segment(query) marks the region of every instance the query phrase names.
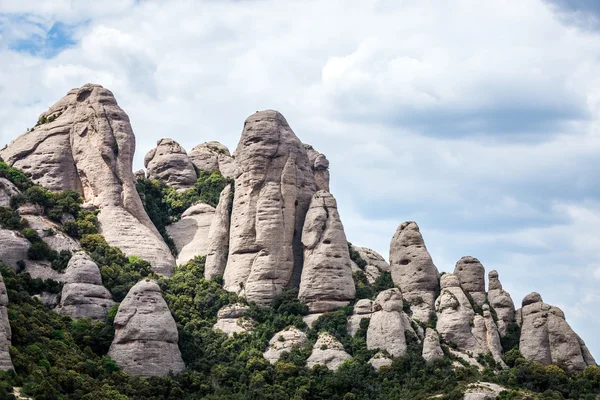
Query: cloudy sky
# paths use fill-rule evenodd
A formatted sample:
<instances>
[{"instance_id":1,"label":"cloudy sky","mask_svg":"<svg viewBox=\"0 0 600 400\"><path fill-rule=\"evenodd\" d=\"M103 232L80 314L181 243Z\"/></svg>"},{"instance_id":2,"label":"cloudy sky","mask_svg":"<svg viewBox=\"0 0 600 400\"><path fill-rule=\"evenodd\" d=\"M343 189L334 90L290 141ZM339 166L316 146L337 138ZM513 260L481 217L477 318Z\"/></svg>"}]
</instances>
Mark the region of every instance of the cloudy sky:
<instances>
[{"instance_id":1,"label":"cloudy sky","mask_svg":"<svg viewBox=\"0 0 600 400\"><path fill-rule=\"evenodd\" d=\"M111 89L130 118L137 137L136 168L142 167L143 156L162 137L172 137L188 149L207 140L219 140L234 150L245 118L257 110L272 108L282 112L300 139L326 154L331 162L332 192L337 198L349 241L388 254L389 241L400 222L417 220L438 269L451 272L461 255L478 256L488 271L494 268L518 305L528 292L539 291L546 302L562 307L569 321L600 359L600 72L600 7L596 0L581 0L575 8L566 0L524 0L507 3L503 0L412 1L376 0L280 1L276 0L198 1L56 0L51 2L0 0L0 147L35 124L38 115L71 89L92 81Z\"/></svg>"}]
</instances>

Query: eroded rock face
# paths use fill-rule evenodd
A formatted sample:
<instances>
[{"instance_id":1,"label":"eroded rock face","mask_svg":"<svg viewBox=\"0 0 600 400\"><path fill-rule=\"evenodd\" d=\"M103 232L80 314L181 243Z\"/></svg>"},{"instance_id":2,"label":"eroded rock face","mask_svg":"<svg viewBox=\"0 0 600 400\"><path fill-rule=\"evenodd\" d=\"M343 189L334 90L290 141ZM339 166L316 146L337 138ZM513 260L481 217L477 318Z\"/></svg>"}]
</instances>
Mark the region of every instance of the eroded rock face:
<instances>
[{"instance_id":1,"label":"eroded rock face","mask_svg":"<svg viewBox=\"0 0 600 400\"><path fill-rule=\"evenodd\" d=\"M428 252L418 226L415 222L405 222L399 226L391 242L390 251L390 260L393 282L400 287L405 300L409 303L413 314L412 317L421 321L427 321L431 312L434 311L434 305L438 284L439 273Z\"/></svg>"},{"instance_id":2,"label":"eroded rock face","mask_svg":"<svg viewBox=\"0 0 600 400\"><path fill-rule=\"evenodd\" d=\"M476 303L481 306L486 302L485 279L485 269L478 259L470 256L465 256L460 259L455 266L454 275L459 279L462 289L471 296Z\"/></svg>"},{"instance_id":3,"label":"eroded rock face","mask_svg":"<svg viewBox=\"0 0 600 400\"><path fill-rule=\"evenodd\" d=\"M373 301L366 299L358 300L353 309L353 314L348 317L347 326L347 330L349 335L354 336L357 332L359 330L362 319L370 319L372 315Z\"/></svg>"},{"instance_id":4,"label":"eroded rock face","mask_svg":"<svg viewBox=\"0 0 600 400\"><path fill-rule=\"evenodd\" d=\"M206 256L208 252L209 240L209 230L215 214L215 208L207 204L199 202L193 205L184 212L180 220L166 227L167 233L173 240L178 251L177 262L178 265L185 264L196 256Z\"/></svg>"},{"instance_id":5,"label":"eroded rock face","mask_svg":"<svg viewBox=\"0 0 600 400\"><path fill-rule=\"evenodd\" d=\"M474 325L472 329L473 334L478 342L482 352L489 351L498 365L505 367L507 367L502 359L503 350L501 344L500 335L497 326L490 312L489 304L485 304L482 306L483 310L483 316L479 315L475 315L474 321Z\"/></svg>"},{"instance_id":6,"label":"eroded rock face","mask_svg":"<svg viewBox=\"0 0 600 400\"><path fill-rule=\"evenodd\" d=\"M205 265L205 278L210 280L219 277L223 277L227 262L229 245L230 223L230 216L229 212L233 199L231 191L232 189L231 183L222 190L208 233L208 243L206 260Z\"/></svg>"},{"instance_id":7,"label":"eroded rock face","mask_svg":"<svg viewBox=\"0 0 600 400\"><path fill-rule=\"evenodd\" d=\"M17 195L21 193L16 186L8 180L0 177L0 207L10 207L10 198Z\"/></svg>"},{"instance_id":8,"label":"eroded rock face","mask_svg":"<svg viewBox=\"0 0 600 400\"><path fill-rule=\"evenodd\" d=\"M175 140L168 138L164 138L157 141L157 147L149 151L144 158L144 165L147 171L147 175L149 179L157 179L176 189L187 189L193 186L197 179L197 175L193 165L184 149Z\"/></svg>"},{"instance_id":9,"label":"eroded rock face","mask_svg":"<svg viewBox=\"0 0 600 400\"><path fill-rule=\"evenodd\" d=\"M515 321L515 308L514 303L509 293L504 290L498 276L497 271L493 270L488 273L488 299L489 303L496 313L498 330L501 336L502 337L506 335L508 330L508 326Z\"/></svg>"},{"instance_id":10,"label":"eroded rock face","mask_svg":"<svg viewBox=\"0 0 600 400\"><path fill-rule=\"evenodd\" d=\"M305 148L291 129L283 116L275 111L270 110L255 113L246 120L241 138L235 153L238 167L235 178L235 191L231 221L229 256L224 275L224 286L226 290L244 293L247 299L264 305L269 303L287 286L297 287L302 269L303 249L300 241L305 216L315 189L314 180Z\"/></svg>"},{"instance_id":11,"label":"eroded rock face","mask_svg":"<svg viewBox=\"0 0 600 400\"><path fill-rule=\"evenodd\" d=\"M422 357L427 361L433 361L442 358L444 355L443 351L440 345L440 341L439 334L435 330L431 328L427 328L425 334L425 338L423 344Z\"/></svg>"},{"instance_id":12,"label":"eroded rock face","mask_svg":"<svg viewBox=\"0 0 600 400\"><path fill-rule=\"evenodd\" d=\"M114 323L115 327L115 337L108 354L126 373L136 376L166 376L169 372L178 373L185 369L178 346L178 331L174 320L156 282L149 280L142 280L132 287L119 307Z\"/></svg>"},{"instance_id":13,"label":"eroded rock face","mask_svg":"<svg viewBox=\"0 0 600 400\"><path fill-rule=\"evenodd\" d=\"M390 272L390 266L380 254L369 248L352 245L352 249L357 252L360 256L366 263L364 270L365 274L367 278L370 283L374 283L377 278L384 272Z\"/></svg>"},{"instance_id":14,"label":"eroded rock face","mask_svg":"<svg viewBox=\"0 0 600 400\"><path fill-rule=\"evenodd\" d=\"M78 89L74 89L40 116L45 118L56 117L53 121L38 126L32 131L24 133L0 152L0 156L10 165L22 170L34 180L48 189L57 191L71 189L81 193L87 203L100 208L99 221L100 231L111 245L119 247L128 255L137 255L149 261L156 272L168 276L172 275L174 262L169 250L145 212L135 187L132 164L135 147L135 139L127 115L118 105L112 93L99 85L88 84Z\"/></svg>"},{"instance_id":15,"label":"eroded rock face","mask_svg":"<svg viewBox=\"0 0 600 400\"><path fill-rule=\"evenodd\" d=\"M190 150L189 158L193 164L197 167L199 171L203 171L210 172L216 170L220 171L221 175L228 178L235 178L236 170L236 160L231 156L227 147L216 141L209 142L203 143Z\"/></svg>"},{"instance_id":16,"label":"eroded rock face","mask_svg":"<svg viewBox=\"0 0 600 400\"><path fill-rule=\"evenodd\" d=\"M61 251L76 251L81 249L80 244L74 239L63 233L60 226L44 216L38 215L32 215L22 214L22 216L28 223L29 228L34 229L42 239L52 250Z\"/></svg>"},{"instance_id":17,"label":"eroded rock face","mask_svg":"<svg viewBox=\"0 0 600 400\"><path fill-rule=\"evenodd\" d=\"M0 228L0 263L1 263L18 272L19 267L17 263L21 261L25 262L28 258L28 250L31 244L28 240L18 235L17 232Z\"/></svg>"},{"instance_id":18,"label":"eroded rock face","mask_svg":"<svg viewBox=\"0 0 600 400\"><path fill-rule=\"evenodd\" d=\"M89 318L95 320L104 320L111 307L115 304L109 291L103 286L100 271L96 263L84 252L77 252L71 258L65 271L64 284L61 296L60 304L57 310L59 313L70 315L73 319L82 318Z\"/></svg>"},{"instance_id":19,"label":"eroded rock face","mask_svg":"<svg viewBox=\"0 0 600 400\"><path fill-rule=\"evenodd\" d=\"M269 361L271 364L275 364L281 357L284 352L289 352L295 348L304 347L308 342L306 334L295 327L291 326L275 334L269 342L268 348L263 354L265 359Z\"/></svg>"},{"instance_id":20,"label":"eroded rock face","mask_svg":"<svg viewBox=\"0 0 600 400\"><path fill-rule=\"evenodd\" d=\"M228 335L226 336L232 337L234 333L250 332L253 328L253 321L244 317L243 314L250 308L241 304L232 304L224 307L218 311L217 317L217 321L213 327L214 330L218 330Z\"/></svg>"},{"instance_id":21,"label":"eroded rock face","mask_svg":"<svg viewBox=\"0 0 600 400\"><path fill-rule=\"evenodd\" d=\"M355 289L347 241L337 209L337 204L334 198L329 192L319 191L313 197L306 218L302 235L302 242L304 246L304 263L299 292L299 299L308 305L310 311L316 313L330 311L348 304L355 296Z\"/></svg>"},{"instance_id":22,"label":"eroded rock face","mask_svg":"<svg viewBox=\"0 0 600 400\"><path fill-rule=\"evenodd\" d=\"M410 330L410 326L405 326L408 319L403 317L403 301L402 294L399 289L395 288L380 292L373 305L373 312L367 333L367 349L379 349L386 350L392 357L399 357L405 354L407 349L407 344L405 334L405 330Z\"/></svg>"},{"instance_id":23,"label":"eroded rock face","mask_svg":"<svg viewBox=\"0 0 600 400\"><path fill-rule=\"evenodd\" d=\"M7 291L2 277L0 274L0 370L5 371L13 368L13 366L9 351L12 336L11 329L8 317L8 312L7 308L8 304L8 300Z\"/></svg>"},{"instance_id":24,"label":"eroded rock face","mask_svg":"<svg viewBox=\"0 0 600 400\"><path fill-rule=\"evenodd\" d=\"M324 154L321 153L316 150L310 145L305 144L305 149L306 148L314 178L317 191L320 190L329 191L329 183L330 179L329 166L329 162Z\"/></svg>"},{"instance_id":25,"label":"eroded rock face","mask_svg":"<svg viewBox=\"0 0 600 400\"><path fill-rule=\"evenodd\" d=\"M383 368L392 366L393 361L383 353L379 352L373 356L368 362L374 368L379 371Z\"/></svg>"},{"instance_id":26,"label":"eroded rock face","mask_svg":"<svg viewBox=\"0 0 600 400\"><path fill-rule=\"evenodd\" d=\"M317 341L313 347L313 350L310 356L307 360L307 367L311 368L317 365L324 365L329 369L335 371L340 367L342 363L352 358L344 349L342 345L338 340L328 333L320 333Z\"/></svg>"},{"instance_id":27,"label":"eroded rock face","mask_svg":"<svg viewBox=\"0 0 600 400\"><path fill-rule=\"evenodd\" d=\"M589 365L595 365L595 361L579 336L574 332L565 319L564 313L557 307L552 306L543 302L541 296L537 293L531 293L524 298L520 315L521 335L519 349L525 358L546 365L552 364L563 365L570 370L582 370Z\"/></svg>"}]
</instances>

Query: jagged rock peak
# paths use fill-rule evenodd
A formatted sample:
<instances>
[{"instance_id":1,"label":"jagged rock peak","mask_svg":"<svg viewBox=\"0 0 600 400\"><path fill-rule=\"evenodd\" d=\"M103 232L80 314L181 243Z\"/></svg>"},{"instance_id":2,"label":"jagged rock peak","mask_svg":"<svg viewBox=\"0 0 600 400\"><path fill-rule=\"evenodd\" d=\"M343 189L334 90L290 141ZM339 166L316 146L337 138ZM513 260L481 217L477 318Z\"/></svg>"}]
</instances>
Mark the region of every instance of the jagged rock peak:
<instances>
[{"instance_id":1,"label":"jagged rock peak","mask_svg":"<svg viewBox=\"0 0 600 400\"><path fill-rule=\"evenodd\" d=\"M256 113L247 118L236 152L237 167L231 224L229 255L224 275L224 286L228 291L243 292L248 300L268 305L286 286L298 287L303 263L303 251L301 236L305 218L315 187L314 180L305 148L289 126L284 117L276 111L269 110Z\"/></svg>"},{"instance_id":2,"label":"jagged rock peak","mask_svg":"<svg viewBox=\"0 0 600 400\"><path fill-rule=\"evenodd\" d=\"M11 344L12 335L8 315L8 297L6 287L2 275L0 275L0 370L5 371L13 368L13 366L9 351Z\"/></svg>"},{"instance_id":3,"label":"jagged rock peak","mask_svg":"<svg viewBox=\"0 0 600 400\"><path fill-rule=\"evenodd\" d=\"M515 308L514 303L509 293L504 290L500 281L497 271L493 270L488 273L488 283L489 287L488 292L488 300L490 305L496 313L498 330L501 337L504 337L508 332L508 328L510 324L515 322Z\"/></svg>"},{"instance_id":4,"label":"jagged rock peak","mask_svg":"<svg viewBox=\"0 0 600 400\"><path fill-rule=\"evenodd\" d=\"M338 213L336 200L330 192L320 191L313 196L306 218L302 234L302 242L304 246L304 265L300 284L299 295L300 300L307 304L311 312L316 313L330 311L348 304L355 297L355 288L352 273L351 263L346 236Z\"/></svg>"},{"instance_id":5,"label":"jagged rock peak","mask_svg":"<svg viewBox=\"0 0 600 400\"><path fill-rule=\"evenodd\" d=\"M188 156L184 148L180 146L177 142L169 138L164 138L157 141L157 146L148 152L144 159L144 165L147 170L147 175L149 179L157 179L163 181L168 185L178 189L186 189L192 187L197 179L197 175L193 165Z\"/></svg>"},{"instance_id":6,"label":"jagged rock peak","mask_svg":"<svg viewBox=\"0 0 600 400\"><path fill-rule=\"evenodd\" d=\"M120 305L114 321L115 329L115 337L108 354L121 368L126 373L136 376L166 376L169 372L178 373L185 369L178 346L178 332L175 322L167 305L161 294L160 288L156 282L146 279L134 285Z\"/></svg>"},{"instance_id":7,"label":"jagged rock peak","mask_svg":"<svg viewBox=\"0 0 600 400\"><path fill-rule=\"evenodd\" d=\"M196 146L190 151L189 156L190 161L201 171L209 172L217 170L225 177L235 179L237 165L234 158L231 156L228 148L222 144L216 141L209 141Z\"/></svg>"},{"instance_id":8,"label":"jagged rock peak","mask_svg":"<svg viewBox=\"0 0 600 400\"><path fill-rule=\"evenodd\" d=\"M88 84L78 89L74 89L40 116L40 124L31 131L24 133L0 152L0 156L10 165L20 169L41 185L53 191L71 189L80 193L88 204L98 207L101 211L98 216L100 231L111 245L119 247L126 255L137 255L150 262L155 272L169 276L173 274L174 260L168 248L147 215L135 187L135 181L132 169L133 157L135 150L135 139L128 116L118 105L112 93L99 85Z\"/></svg>"},{"instance_id":9,"label":"jagged rock peak","mask_svg":"<svg viewBox=\"0 0 600 400\"><path fill-rule=\"evenodd\" d=\"M478 259L470 256L464 256L456 264L454 274L458 278L463 289L466 293L470 294L473 299L477 304L482 305L486 302L485 279L485 269Z\"/></svg>"},{"instance_id":10,"label":"jagged rock peak","mask_svg":"<svg viewBox=\"0 0 600 400\"><path fill-rule=\"evenodd\" d=\"M72 257L69 262L65 271L64 284L61 296L60 304L57 310L60 313L69 315L73 318L89 318L95 320L104 320L111 307L115 304L109 291L103 286L100 271L96 263L84 252L77 252Z\"/></svg>"},{"instance_id":11,"label":"jagged rock peak","mask_svg":"<svg viewBox=\"0 0 600 400\"><path fill-rule=\"evenodd\" d=\"M569 370L582 370L591 365L597 364L582 339L574 332L565 319L564 313L557 307L544 303L540 294L534 292L527 295L523 300L523 307L518 313L517 321L521 326L521 333L519 349L525 358L546 365L553 364L565 366Z\"/></svg>"},{"instance_id":12,"label":"jagged rock peak","mask_svg":"<svg viewBox=\"0 0 600 400\"><path fill-rule=\"evenodd\" d=\"M329 165L329 161L324 154L321 153L314 149L312 145L304 144L308 154L309 160L313 173L317 190L323 190L328 191L330 190L329 185L330 180Z\"/></svg>"},{"instance_id":13,"label":"jagged rock peak","mask_svg":"<svg viewBox=\"0 0 600 400\"><path fill-rule=\"evenodd\" d=\"M394 235L390 247L390 262L393 281L401 290L405 300L409 303L413 314L413 318L423 321L427 321L430 313L434 310L435 297L438 287L439 273L426 247L418 226L414 221L401 223Z\"/></svg>"}]
</instances>

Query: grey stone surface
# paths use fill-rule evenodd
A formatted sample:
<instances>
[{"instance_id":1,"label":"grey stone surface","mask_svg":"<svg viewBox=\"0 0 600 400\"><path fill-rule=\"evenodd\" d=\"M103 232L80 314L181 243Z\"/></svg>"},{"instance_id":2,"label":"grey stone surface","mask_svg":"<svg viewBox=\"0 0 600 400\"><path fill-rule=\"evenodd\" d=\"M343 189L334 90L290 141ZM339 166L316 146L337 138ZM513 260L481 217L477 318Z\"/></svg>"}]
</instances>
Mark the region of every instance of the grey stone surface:
<instances>
[{"instance_id":1,"label":"grey stone surface","mask_svg":"<svg viewBox=\"0 0 600 400\"><path fill-rule=\"evenodd\" d=\"M296 348L302 347L308 345L308 340L306 334L293 326L290 326L279 332L274 335L269 342L268 348L263 354L265 359L269 361L272 364L276 363L281 357L284 352L289 352Z\"/></svg>"},{"instance_id":2,"label":"grey stone surface","mask_svg":"<svg viewBox=\"0 0 600 400\"><path fill-rule=\"evenodd\" d=\"M237 165L235 159L231 156L227 147L216 141L209 142L203 143L190 150L189 158L194 165L201 171L212 172L210 171L218 170L224 177L231 178L235 178Z\"/></svg>"},{"instance_id":3,"label":"grey stone surface","mask_svg":"<svg viewBox=\"0 0 600 400\"><path fill-rule=\"evenodd\" d=\"M253 329L254 322L250 319L244 317L243 315L250 307L239 304L234 304L223 307L217 314L217 321L213 327L214 330L220 331L226 334L230 337L235 333L251 332Z\"/></svg>"},{"instance_id":4,"label":"grey stone surface","mask_svg":"<svg viewBox=\"0 0 600 400\"><path fill-rule=\"evenodd\" d=\"M405 354L407 349L407 345L405 331L412 329L405 325L409 318L403 318L403 301L402 294L399 289L394 288L380 292L373 305L373 312L367 333L367 348L372 350L377 349L386 350L392 357L399 357Z\"/></svg>"},{"instance_id":5,"label":"grey stone surface","mask_svg":"<svg viewBox=\"0 0 600 400\"><path fill-rule=\"evenodd\" d=\"M193 165L184 149L175 140L168 138L164 138L157 141L157 146L148 152L144 159L144 165L149 179L157 179L176 189L187 189L193 186L197 179L197 175Z\"/></svg>"},{"instance_id":6,"label":"grey stone surface","mask_svg":"<svg viewBox=\"0 0 600 400\"><path fill-rule=\"evenodd\" d=\"M352 359L352 358L344 349L342 345L338 340L328 333L320 333L318 339L313 347L312 353L307 360L307 367L311 368L317 365L323 365L329 369L335 371L346 361Z\"/></svg>"},{"instance_id":7,"label":"grey stone surface","mask_svg":"<svg viewBox=\"0 0 600 400\"><path fill-rule=\"evenodd\" d=\"M374 283L377 278L384 272L390 272L390 266L380 254L369 248L352 245L353 250L357 252L360 256L367 264L365 267L364 271L367 278L370 283Z\"/></svg>"},{"instance_id":8,"label":"grey stone surface","mask_svg":"<svg viewBox=\"0 0 600 400\"><path fill-rule=\"evenodd\" d=\"M11 343L12 337L11 329L8 317L8 300L7 291L2 277L0 274L0 370L5 371L13 368L13 366L9 351Z\"/></svg>"},{"instance_id":9,"label":"grey stone surface","mask_svg":"<svg viewBox=\"0 0 600 400\"><path fill-rule=\"evenodd\" d=\"M379 371L383 368L392 366L393 361L383 353L379 352L373 356L368 362L374 368Z\"/></svg>"},{"instance_id":10,"label":"grey stone surface","mask_svg":"<svg viewBox=\"0 0 600 400\"><path fill-rule=\"evenodd\" d=\"M183 213L180 220L166 227L167 233L172 239L178 251L177 262L178 265L185 264L196 256L206 256L208 252L209 240L209 230L215 214L215 208L205 203L200 202L194 204Z\"/></svg>"},{"instance_id":11,"label":"grey stone surface","mask_svg":"<svg viewBox=\"0 0 600 400\"><path fill-rule=\"evenodd\" d=\"M347 326L347 330L350 335L354 336L360 327L361 319L370 319L372 315L373 301L366 299L358 300L354 307L352 315L348 316Z\"/></svg>"},{"instance_id":12,"label":"grey stone surface","mask_svg":"<svg viewBox=\"0 0 600 400\"><path fill-rule=\"evenodd\" d=\"M8 180L0 177L0 207L10 207L10 198L17 195L21 193L16 186Z\"/></svg>"},{"instance_id":13,"label":"grey stone surface","mask_svg":"<svg viewBox=\"0 0 600 400\"><path fill-rule=\"evenodd\" d=\"M321 153L316 150L310 145L305 144L305 149L306 148L314 178L315 184L317 190L321 190L330 191L330 183L329 162L324 154Z\"/></svg>"},{"instance_id":14,"label":"grey stone surface","mask_svg":"<svg viewBox=\"0 0 600 400\"><path fill-rule=\"evenodd\" d=\"M208 234L208 242L205 266L205 279L211 279L221 277L222 279L226 267L229 247L230 221L230 216L229 212L233 199L231 183L224 188L220 194L219 202L215 210L215 213L210 226Z\"/></svg>"},{"instance_id":15,"label":"grey stone surface","mask_svg":"<svg viewBox=\"0 0 600 400\"><path fill-rule=\"evenodd\" d=\"M497 324L499 332L502 337L506 335L508 330L508 326L515 321L515 308L514 303L509 293L504 290L500 281L497 271L493 270L488 273L488 300L491 307L495 310L497 317Z\"/></svg>"},{"instance_id":16,"label":"grey stone surface","mask_svg":"<svg viewBox=\"0 0 600 400\"><path fill-rule=\"evenodd\" d=\"M462 289L471 296L476 303L481 306L486 302L485 279L485 269L478 259L470 256L464 256L456 264L454 274L459 279Z\"/></svg>"},{"instance_id":17,"label":"grey stone surface","mask_svg":"<svg viewBox=\"0 0 600 400\"><path fill-rule=\"evenodd\" d=\"M423 347L422 354L423 358L427 361L433 361L442 358L444 355L443 351L440 345L440 339L439 335L435 330L431 328L427 328L425 334L425 338L423 342Z\"/></svg>"}]
</instances>

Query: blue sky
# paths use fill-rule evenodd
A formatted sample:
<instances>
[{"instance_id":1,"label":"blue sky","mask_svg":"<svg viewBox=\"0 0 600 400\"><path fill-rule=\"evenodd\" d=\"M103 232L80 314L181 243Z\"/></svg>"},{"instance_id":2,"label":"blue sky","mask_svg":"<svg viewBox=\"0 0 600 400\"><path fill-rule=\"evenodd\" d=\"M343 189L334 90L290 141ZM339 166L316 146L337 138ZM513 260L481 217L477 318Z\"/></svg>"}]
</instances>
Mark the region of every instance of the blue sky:
<instances>
[{"instance_id":1,"label":"blue sky","mask_svg":"<svg viewBox=\"0 0 600 400\"><path fill-rule=\"evenodd\" d=\"M271 108L281 110L298 136L327 155L331 162L332 192L336 197L349 240L388 255L389 243L397 225L406 220L417 220L438 269L451 272L457 260L464 255L478 256L488 271L495 268L517 304L530 291L540 292L546 302L562 307L568 320L600 359L600 184L600 30L598 1L579 2L528 0L518 2L459 0L449 5L435 1L401 2L388 0L279 2L274 0L236 1L104 1L100 4L63 0L44 2L2 0L0 8L0 145L6 144L35 123L38 115L72 88L94 81L112 90L131 119L137 138L136 167L141 167L144 154L162 137L172 137L188 149L207 140L219 140L234 150L245 118L256 110Z\"/></svg>"}]
</instances>

